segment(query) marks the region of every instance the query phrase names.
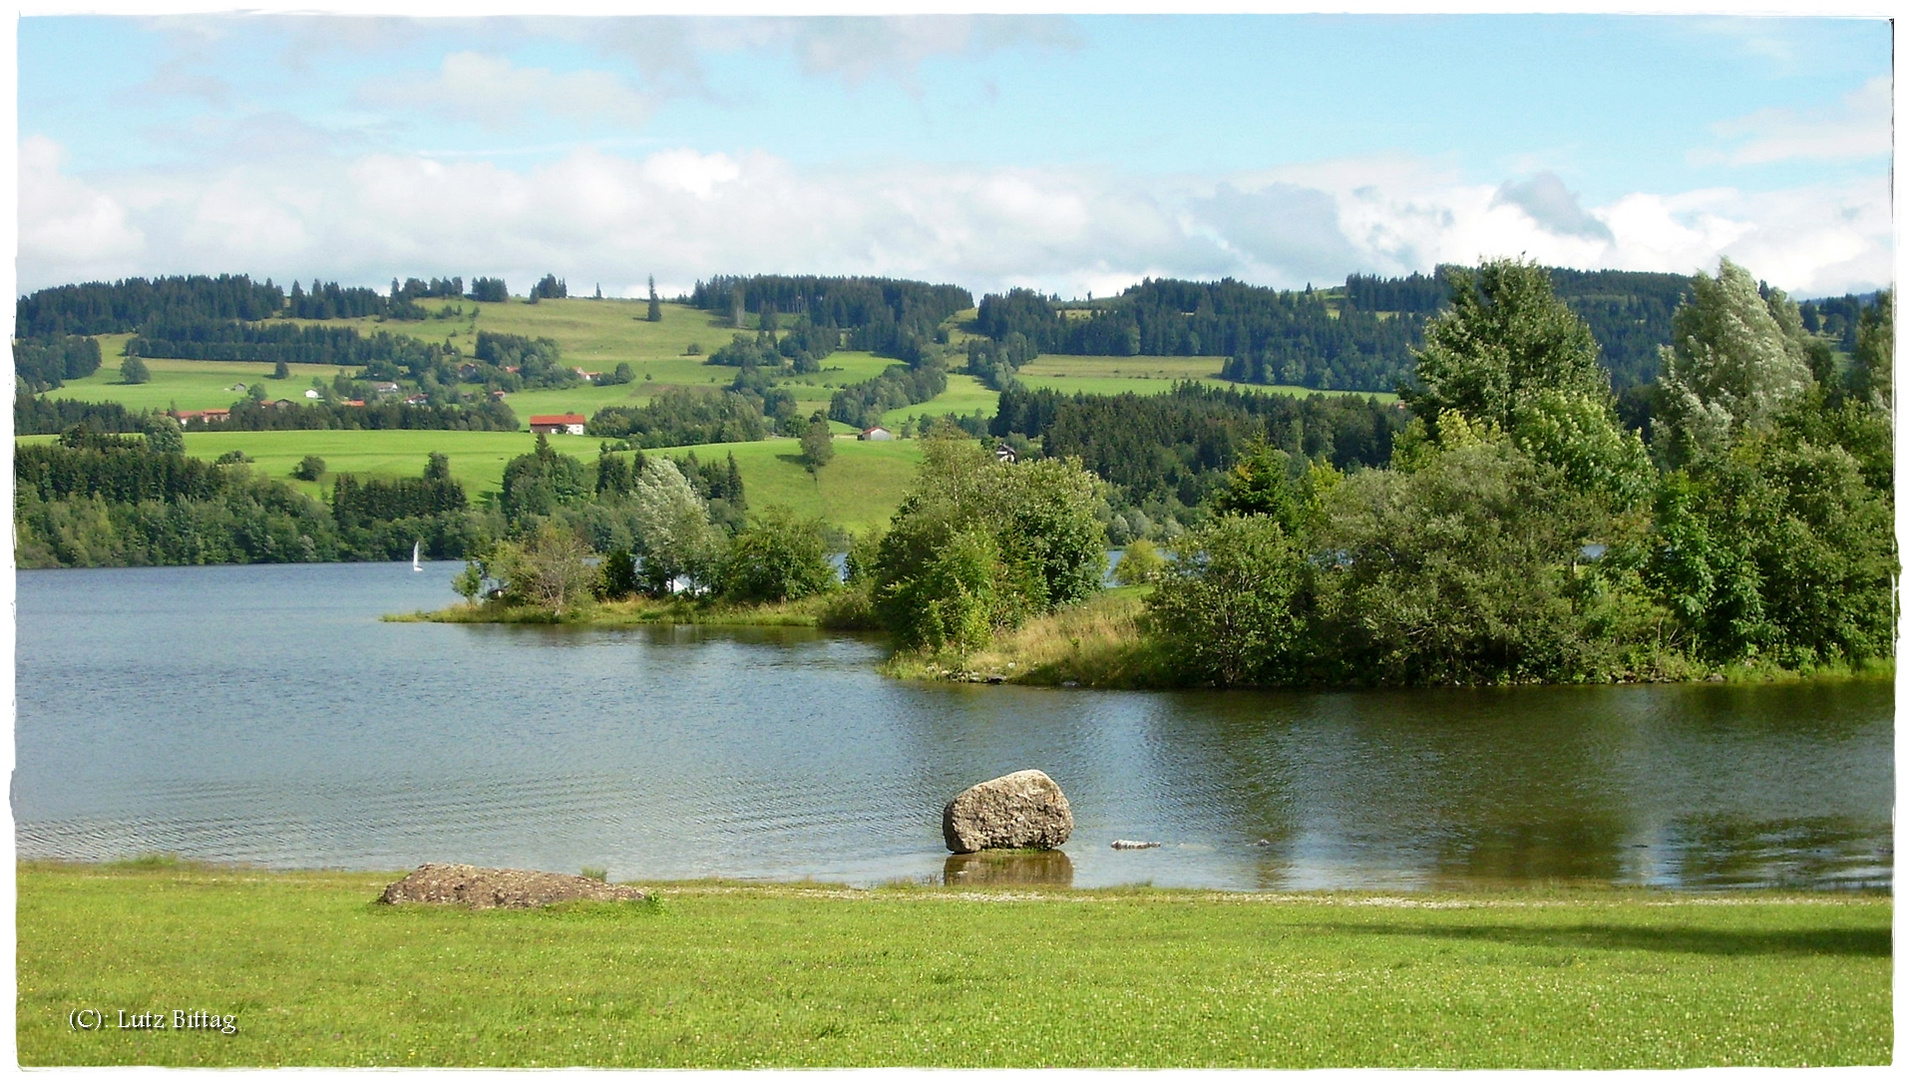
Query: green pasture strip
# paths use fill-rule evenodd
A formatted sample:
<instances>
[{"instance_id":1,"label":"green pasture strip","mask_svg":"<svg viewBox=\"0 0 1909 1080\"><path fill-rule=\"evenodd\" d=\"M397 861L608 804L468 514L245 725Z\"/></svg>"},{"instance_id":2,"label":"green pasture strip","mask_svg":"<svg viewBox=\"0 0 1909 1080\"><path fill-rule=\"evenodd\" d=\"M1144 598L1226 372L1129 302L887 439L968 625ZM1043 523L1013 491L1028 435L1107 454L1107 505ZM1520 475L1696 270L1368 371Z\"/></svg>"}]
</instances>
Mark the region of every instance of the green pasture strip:
<instances>
[{"instance_id":1,"label":"green pasture strip","mask_svg":"<svg viewBox=\"0 0 1909 1080\"><path fill-rule=\"evenodd\" d=\"M381 330L430 342L453 342L467 355L474 351L476 331L484 330L530 337L548 337L559 343L565 363L591 370L611 371L617 363L662 360L682 356L692 341L708 352L728 342L734 331L714 314L678 304L662 303L661 322L647 322L647 300L548 299L531 305L515 298L502 304L453 299L447 302L464 313L447 319L377 321L374 317L334 320L293 320L301 325L352 326L367 336ZM446 300L419 299L418 303L427 313L436 313ZM469 314L477 312L474 328Z\"/></svg>"},{"instance_id":2,"label":"green pasture strip","mask_svg":"<svg viewBox=\"0 0 1909 1080\"><path fill-rule=\"evenodd\" d=\"M1177 381L1192 380L1217 380L1226 358L1201 356L1100 356L1043 354L1018 370L1018 376L1024 380L1030 377L1110 378Z\"/></svg>"},{"instance_id":3,"label":"green pasture strip","mask_svg":"<svg viewBox=\"0 0 1909 1080\"><path fill-rule=\"evenodd\" d=\"M433 430L299 430L295 431L215 431L186 433L187 455L211 460L236 449L253 459L252 468L272 478L293 483L309 494L317 494L321 485L290 480L290 472L307 454L324 458L327 470L325 488L341 473L389 478L421 476L431 452L447 455L452 474L472 496L500 489L504 467L511 458L533 451L536 437L526 432L480 432ZM552 437L558 449L593 462L599 440L568 437Z\"/></svg>"},{"instance_id":4,"label":"green pasture strip","mask_svg":"<svg viewBox=\"0 0 1909 1080\"><path fill-rule=\"evenodd\" d=\"M253 459L251 468L316 496L342 473L390 478L421 476L430 452L447 455L452 474L473 497L500 489L507 461L535 449L535 436L525 432L478 432L415 430L309 430L248 432L190 432L185 436L188 455L211 460L236 449ZM699 459L722 461L733 452L742 475L749 507L756 512L778 504L859 533L886 522L899 504L921 458L918 441L864 442L845 437L837 439L834 459L813 476L802 463L799 441L791 438L646 450L679 459L694 451ZM553 449L593 463L603 440L585 436L550 436ZM327 478L318 484L291 480L291 471L308 454L325 459ZM46 442L56 436L21 436L20 442Z\"/></svg>"},{"instance_id":5,"label":"green pasture strip","mask_svg":"<svg viewBox=\"0 0 1909 1080\"><path fill-rule=\"evenodd\" d=\"M858 535L889 521L911 482L922 456L918 440L867 442L838 436L833 459L812 475L801 462L799 441L789 438L650 451L680 458L693 449L700 460L723 460L733 451L744 481L746 499L752 513L774 506L787 506L801 516L816 516Z\"/></svg>"},{"instance_id":6,"label":"green pasture strip","mask_svg":"<svg viewBox=\"0 0 1909 1080\"><path fill-rule=\"evenodd\" d=\"M1397 394L1360 391L1322 391L1300 386L1247 384L1226 381L1217 377L1225 358L1215 357L1112 356L1067 356L1046 353L1018 370L1017 378L1031 389L1049 388L1069 393L1114 394L1130 392L1143 395L1169 392L1176 381L1196 381L1210 386L1300 396L1321 393L1376 397L1386 403L1397 401Z\"/></svg>"},{"instance_id":7,"label":"green pasture strip","mask_svg":"<svg viewBox=\"0 0 1909 1080\"><path fill-rule=\"evenodd\" d=\"M325 365L289 364L290 377L281 381L268 378L274 370L273 363L150 359L143 360L153 378L145 384L122 384L119 367L122 360L115 348L93 375L70 381L45 395L51 399L118 402L130 410L165 409L199 410L228 407L247 396L247 391L232 389L239 384L263 383L269 399L289 399L302 403L314 377L328 384L336 375L354 373L357 369ZM107 354L106 338L102 338L102 354Z\"/></svg>"},{"instance_id":8,"label":"green pasture strip","mask_svg":"<svg viewBox=\"0 0 1909 1080\"><path fill-rule=\"evenodd\" d=\"M249 871L156 863L149 868L22 864L18 867L16 1040L21 1065L596 1067L1229 1067L1650 1068L1886 1065L1892 1053L1890 899L1876 896L1686 896L1602 889L1393 896L1354 894L1253 895L1145 890L848 889L690 882L654 886L657 901L518 912L372 904L391 874ZM120 1012L230 1014L237 1032L114 1030ZM103 1013L107 1030L74 1030L82 1008Z\"/></svg>"},{"instance_id":9,"label":"green pasture strip","mask_svg":"<svg viewBox=\"0 0 1909 1080\"><path fill-rule=\"evenodd\" d=\"M948 387L943 393L925 402L889 410L881 415L881 424L892 429L898 428L906 419L924 416L940 416L948 414L967 415L980 411L990 419L998 412L999 393L983 384L974 376L951 373L948 377Z\"/></svg>"}]
</instances>

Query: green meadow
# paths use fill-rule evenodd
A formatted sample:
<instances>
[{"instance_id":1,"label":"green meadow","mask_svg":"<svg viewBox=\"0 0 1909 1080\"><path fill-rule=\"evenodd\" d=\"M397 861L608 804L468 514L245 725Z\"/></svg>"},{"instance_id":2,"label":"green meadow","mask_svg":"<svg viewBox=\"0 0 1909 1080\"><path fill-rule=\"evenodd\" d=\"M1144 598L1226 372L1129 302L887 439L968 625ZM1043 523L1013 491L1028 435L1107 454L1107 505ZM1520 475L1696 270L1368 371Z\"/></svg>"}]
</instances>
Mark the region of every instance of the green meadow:
<instances>
[{"instance_id":1,"label":"green meadow","mask_svg":"<svg viewBox=\"0 0 1909 1080\"><path fill-rule=\"evenodd\" d=\"M588 416L607 406L641 404L669 386L728 386L736 370L703 362L736 332L720 317L679 304L663 303L661 322L647 322L647 301L568 299L529 304L515 298L507 303L449 302L457 316L416 322L339 319L326 325L355 325L365 334L382 330L472 348L476 329L556 339L571 365L604 373L627 361L636 376L629 384L518 392L506 398L522 424L534 415L576 413ZM198 432L187 435L188 453L209 459L239 449L265 474L288 481L293 467L308 454L324 458L332 475L418 476L429 452L446 453L457 476L474 496L499 489L505 463L534 445L528 432L370 431ZM701 458L736 454L752 507L787 506L858 532L889 518L921 455L913 442L863 443L838 437L836 460L813 476L803 467L793 439L670 450L675 456L694 448ZM263 381L271 397L299 400L315 379L324 383L350 370L327 365L292 365L289 379L270 380L271 364L150 359L151 382L132 386L120 382L119 367L128 334L101 337L103 363L99 372L51 392L54 397L118 402L133 410L226 408L246 393L237 387ZM1021 370L1020 377L1029 386L1095 393L1160 393L1189 378L1222 387L1215 358L1042 356ZM819 372L783 379L803 415L825 410L836 389L875 377L895 360L847 350L830 355ZM995 413L1000 395L969 375L950 375L947 391L927 402L889 410L880 422L893 429L914 418ZM560 450L587 459L595 456L596 439L557 440ZM327 483L294 482L309 494L318 494ZM838 436L854 431L848 424L830 422ZM1301 388L1267 387L1270 392L1307 393ZM424 308L434 312L445 304L426 301ZM703 354L687 354L693 343Z\"/></svg>"},{"instance_id":2,"label":"green meadow","mask_svg":"<svg viewBox=\"0 0 1909 1080\"><path fill-rule=\"evenodd\" d=\"M188 455L211 460L236 449L252 460L252 469L318 497L339 473L383 477L420 476L431 452L446 454L452 473L473 497L501 489L503 470L510 459L535 449L535 436L526 432L397 431L192 432L185 435ZM900 502L921 458L919 444L911 439L869 443L838 436L834 460L812 475L802 462L798 440L778 437L758 442L702 445L645 451L677 458L694 453L702 460L722 460L734 453L752 511L780 505L858 533L887 522ZM551 436L553 448L591 463L602 441L587 437ZM324 458L329 475L317 483L291 479L291 471L307 454ZM55 436L25 436L20 441L51 441Z\"/></svg>"},{"instance_id":3,"label":"green meadow","mask_svg":"<svg viewBox=\"0 0 1909 1080\"><path fill-rule=\"evenodd\" d=\"M952 373L948 378L948 387L943 393L925 402L889 410L881 415L880 424L895 430L906 420L925 416L936 417L950 414L969 415L979 411L991 419L998 410L999 393L986 386L973 376Z\"/></svg>"},{"instance_id":4,"label":"green meadow","mask_svg":"<svg viewBox=\"0 0 1909 1080\"><path fill-rule=\"evenodd\" d=\"M1192 381L1220 388L1229 388L1301 396L1319 393L1367 395L1387 403L1397 401L1397 394L1350 391L1319 391L1308 387L1275 385L1251 385L1229 382L1218 377L1225 358L1213 357L1095 356L1041 355L1017 372L1020 382L1034 389L1048 388L1067 393L1114 394L1130 392L1143 395L1169 392L1177 382Z\"/></svg>"},{"instance_id":5,"label":"green meadow","mask_svg":"<svg viewBox=\"0 0 1909 1080\"><path fill-rule=\"evenodd\" d=\"M702 881L655 884L650 901L510 912L374 904L384 884L402 875L200 867L155 860L141 866L18 864L16 1038L22 1066L803 1068L830 1067L1692 1068L1887 1065L1892 1055L1890 898L1871 895L1706 895L1598 888L1425 894L1234 894L1190 891L896 886L872 889ZM117 1029L120 1011L231 1015L235 1032Z\"/></svg>"},{"instance_id":6,"label":"green meadow","mask_svg":"<svg viewBox=\"0 0 1909 1080\"><path fill-rule=\"evenodd\" d=\"M337 374L349 374L357 369L325 365L289 364L290 377L281 381L269 378L274 369L272 363L145 359L152 381L140 384L122 383L120 372L124 343L131 335L101 336L102 366L93 375L70 381L46 394L47 398L118 402L130 410L198 410L227 407L246 396L246 390L234 388L262 382L271 399L287 398L302 402L315 377L328 385Z\"/></svg>"},{"instance_id":7,"label":"green meadow","mask_svg":"<svg viewBox=\"0 0 1909 1080\"><path fill-rule=\"evenodd\" d=\"M721 317L679 304L663 303L661 322L647 322L647 301L568 299L529 304L515 298L507 303L448 302L458 316L417 321L338 320L311 325L354 326L364 333L386 331L473 349L477 329L557 340L566 363L594 372L612 372L620 362L632 365L634 383L519 392L506 399L522 423L532 415L579 413L587 416L606 406L642 404L667 386L728 386L736 371L703 362L737 332ZM102 369L90 377L72 381L49 396L118 402L132 409L199 409L227 407L245 393L233 387L264 380L271 396L299 400L315 378L325 382L349 370L328 365L293 365L289 380L268 380L271 364L147 359L152 381L134 386L120 382L119 366L129 334L101 336ZM1178 381L1193 380L1216 386L1237 386L1217 378L1222 361L1213 357L1076 356L1041 356L1020 371L1020 380L1030 387L1101 394L1166 392ZM895 361L863 352L839 352L826 359L823 371L783 380L804 414L826 409L835 389L872 378ZM880 422L892 428L913 417L994 412L999 395L968 375L950 375L948 390L931 401L888 411ZM1314 392L1301 387L1254 387L1268 392L1302 394ZM441 302L423 304L428 312L440 310ZM702 355L687 354L692 343L702 349ZM1395 394L1377 394L1382 401L1396 400Z\"/></svg>"}]
</instances>

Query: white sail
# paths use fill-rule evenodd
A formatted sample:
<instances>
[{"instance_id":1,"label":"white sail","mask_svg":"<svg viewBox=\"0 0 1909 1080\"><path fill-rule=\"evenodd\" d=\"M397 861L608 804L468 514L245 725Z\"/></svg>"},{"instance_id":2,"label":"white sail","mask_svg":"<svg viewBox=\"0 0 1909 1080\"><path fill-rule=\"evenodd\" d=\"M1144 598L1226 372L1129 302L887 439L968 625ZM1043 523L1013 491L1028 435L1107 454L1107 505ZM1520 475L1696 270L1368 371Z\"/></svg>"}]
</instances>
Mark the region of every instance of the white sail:
<instances>
[{"instance_id":1,"label":"white sail","mask_svg":"<svg viewBox=\"0 0 1909 1080\"><path fill-rule=\"evenodd\" d=\"M412 565L413 572L422 572L422 567L420 561L421 541L414 541L414 547Z\"/></svg>"}]
</instances>

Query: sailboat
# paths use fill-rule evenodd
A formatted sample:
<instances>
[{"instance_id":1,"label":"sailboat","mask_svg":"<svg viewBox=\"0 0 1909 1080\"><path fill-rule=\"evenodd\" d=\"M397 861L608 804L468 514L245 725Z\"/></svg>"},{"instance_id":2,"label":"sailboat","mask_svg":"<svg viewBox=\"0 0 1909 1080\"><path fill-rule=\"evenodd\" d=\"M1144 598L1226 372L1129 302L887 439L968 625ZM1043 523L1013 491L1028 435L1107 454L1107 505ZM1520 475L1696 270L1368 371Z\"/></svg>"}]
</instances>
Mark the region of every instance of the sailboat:
<instances>
[{"instance_id":1,"label":"sailboat","mask_svg":"<svg viewBox=\"0 0 1909 1080\"><path fill-rule=\"evenodd\" d=\"M421 541L414 541L414 548L411 569L415 572L422 572L423 568L420 561Z\"/></svg>"}]
</instances>

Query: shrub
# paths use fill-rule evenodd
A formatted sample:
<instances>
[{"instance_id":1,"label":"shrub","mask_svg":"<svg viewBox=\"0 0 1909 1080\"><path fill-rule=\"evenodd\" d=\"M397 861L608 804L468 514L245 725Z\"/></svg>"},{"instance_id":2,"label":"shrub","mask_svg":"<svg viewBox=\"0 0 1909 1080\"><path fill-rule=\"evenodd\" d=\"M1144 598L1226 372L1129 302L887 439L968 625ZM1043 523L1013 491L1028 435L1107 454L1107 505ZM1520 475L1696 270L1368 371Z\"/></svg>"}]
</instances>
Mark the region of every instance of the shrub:
<instances>
[{"instance_id":1,"label":"shrub","mask_svg":"<svg viewBox=\"0 0 1909 1080\"><path fill-rule=\"evenodd\" d=\"M736 601L762 603L798 599L834 588L837 573L830 559L825 537L825 523L819 518L799 519L787 508L773 507L735 537L722 561L719 573L722 595Z\"/></svg>"}]
</instances>

